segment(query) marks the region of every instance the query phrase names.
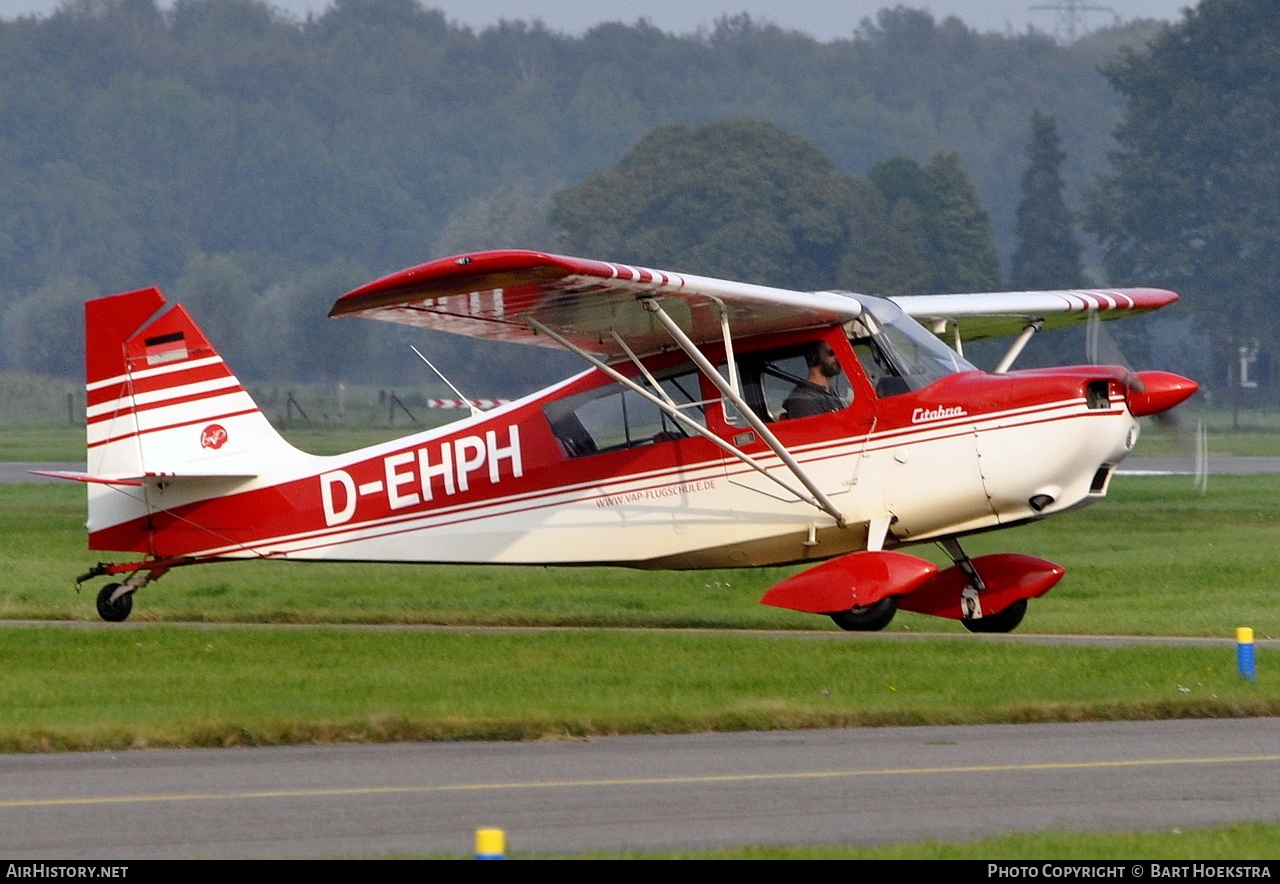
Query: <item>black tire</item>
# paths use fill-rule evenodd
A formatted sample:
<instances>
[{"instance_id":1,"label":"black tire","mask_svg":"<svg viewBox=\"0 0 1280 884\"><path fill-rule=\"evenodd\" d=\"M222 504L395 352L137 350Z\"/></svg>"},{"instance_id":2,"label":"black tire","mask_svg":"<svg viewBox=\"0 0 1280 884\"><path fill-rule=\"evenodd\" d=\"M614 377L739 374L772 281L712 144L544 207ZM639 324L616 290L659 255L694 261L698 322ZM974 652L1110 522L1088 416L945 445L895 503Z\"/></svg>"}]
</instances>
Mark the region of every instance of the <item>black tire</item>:
<instances>
[{"instance_id":1,"label":"black tire","mask_svg":"<svg viewBox=\"0 0 1280 884\"><path fill-rule=\"evenodd\" d=\"M855 607L847 611L832 612L828 614L837 626L846 631L880 631L889 625L896 613L898 606L897 596L889 596L871 605Z\"/></svg>"},{"instance_id":2,"label":"black tire","mask_svg":"<svg viewBox=\"0 0 1280 884\"><path fill-rule=\"evenodd\" d=\"M1023 621L1027 608L1027 599L1021 599L998 613L971 620L960 620L965 628L973 633L1007 633L1012 631Z\"/></svg>"},{"instance_id":3,"label":"black tire","mask_svg":"<svg viewBox=\"0 0 1280 884\"><path fill-rule=\"evenodd\" d=\"M110 622L121 622L127 619L132 609L133 592L121 596L114 603L110 601L111 594L122 584L112 583L103 587L98 594L96 603L99 616L104 620Z\"/></svg>"}]
</instances>

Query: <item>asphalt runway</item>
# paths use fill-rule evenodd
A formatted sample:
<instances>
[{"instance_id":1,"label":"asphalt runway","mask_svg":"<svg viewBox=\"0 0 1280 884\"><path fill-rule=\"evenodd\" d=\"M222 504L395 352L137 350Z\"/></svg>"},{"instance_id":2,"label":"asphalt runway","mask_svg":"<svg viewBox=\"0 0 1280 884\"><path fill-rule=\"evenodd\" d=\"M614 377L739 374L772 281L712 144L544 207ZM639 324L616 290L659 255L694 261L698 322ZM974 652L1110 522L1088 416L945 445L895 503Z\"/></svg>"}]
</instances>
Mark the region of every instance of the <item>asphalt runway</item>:
<instances>
[{"instance_id":1,"label":"asphalt runway","mask_svg":"<svg viewBox=\"0 0 1280 884\"><path fill-rule=\"evenodd\" d=\"M25 859L359 857L470 854L477 828L498 827L506 832L508 856L625 848L648 850L758 844L874 844L931 838L952 840L1039 829L1180 829L1238 821L1280 821L1280 719L1141 722L864 729L612 738L560 742L410 744L2 756L0 760L0 853Z\"/></svg>"}]
</instances>

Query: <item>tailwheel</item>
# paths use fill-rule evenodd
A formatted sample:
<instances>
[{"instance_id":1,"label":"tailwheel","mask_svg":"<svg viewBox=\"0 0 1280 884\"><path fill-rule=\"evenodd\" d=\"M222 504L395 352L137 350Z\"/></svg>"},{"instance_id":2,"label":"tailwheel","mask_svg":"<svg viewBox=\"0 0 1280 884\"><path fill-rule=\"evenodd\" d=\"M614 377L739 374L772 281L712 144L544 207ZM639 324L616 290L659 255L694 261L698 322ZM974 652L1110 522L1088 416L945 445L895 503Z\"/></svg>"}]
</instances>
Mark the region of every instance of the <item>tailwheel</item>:
<instances>
[{"instance_id":1,"label":"tailwheel","mask_svg":"<svg viewBox=\"0 0 1280 884\"><path fill-rule=\"evenodd\" d=\"M103 587L97 595L96 603L97 611L102 619L109 622L125 621L131 612L134 593L165 574L170 568L199 563L200 559L189 557L152 558L132 563L112 563L100 562L76 578L77 593L84 582L101 576L123 574L130 575L121 583L112 583ZM126 590L113 601L112 597L122 588Z\"/></svg>"},{"instance_id":2,"label":"tailwheel","mask_svg":"<svg viewBox=\"0 0 1280 884\"><path fill-rule=\"evenodd\" d=\"M998 613L975 619L962 619L961 622L967 630L973 633L1007 633L1012 631L1020 624L1024 617L1027 609L1027 599L1020 599Z\"/></svg>"},{"instance_id":3,"label":"tailwheel","mask_svg":"<svg viewBox=\"0 0 1280 884\"><path fill-rule=\"evenodd\" d=\"M133 592L128 592L122 595L113 602L110 597L123 585L119 583L112 583L103 587L98 593L96 603L97 611L102 619L109 622L121 622L128 618L132 608Z\"/></svg>"},{"instance_id":4,"label":"tailwheel","mask_svg":"<svg viewBox=\"0 0 1280 884\"><path fill-rule=\"evenodd\" d=\"M867 606L856 606L847 611L830 612L829 616L838 627L847 631L880 631L889 625L896 613L898 606L897 596L887 596L879 601Z\"/></svg>"}]
</instances>

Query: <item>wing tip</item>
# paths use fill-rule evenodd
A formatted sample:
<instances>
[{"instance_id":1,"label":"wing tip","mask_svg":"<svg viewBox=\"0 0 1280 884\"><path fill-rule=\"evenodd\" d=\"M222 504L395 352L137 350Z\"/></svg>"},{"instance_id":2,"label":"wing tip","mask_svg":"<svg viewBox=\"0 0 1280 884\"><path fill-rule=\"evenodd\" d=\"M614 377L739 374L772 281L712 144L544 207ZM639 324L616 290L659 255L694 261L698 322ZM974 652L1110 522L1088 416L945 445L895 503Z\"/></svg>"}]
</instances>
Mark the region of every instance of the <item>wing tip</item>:
<instances>
[{"instance_id":1,"label":"wing tip","mask_svg":"<svg viewBox=\"0 0 1280 884\"><path fill-rule=\"evenodd\" d=\"M548 281L568 275L578 269L579 260L532 250L496 250L451 256L401 270L363 285L340 297L329 310L329 317L339 317L406 302L502 288L512 284Z\"/></svg>"}]
</instances>

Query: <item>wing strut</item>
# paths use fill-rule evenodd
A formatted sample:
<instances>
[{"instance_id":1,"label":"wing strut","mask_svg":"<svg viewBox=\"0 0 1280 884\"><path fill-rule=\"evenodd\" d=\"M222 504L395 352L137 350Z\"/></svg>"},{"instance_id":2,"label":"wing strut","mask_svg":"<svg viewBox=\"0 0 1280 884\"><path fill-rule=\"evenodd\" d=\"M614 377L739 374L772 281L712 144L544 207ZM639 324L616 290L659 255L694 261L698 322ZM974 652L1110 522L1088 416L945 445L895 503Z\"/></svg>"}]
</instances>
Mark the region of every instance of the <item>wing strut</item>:
<instances>
[{"instance_id":1,"label":"wing strut","mask_svg":"<svg viewBox=\"0 0 1280 884\"><path fill-rule=\"evenodd\" d=\"M729 385L737 395L741 396L741 391L729 323L729 309L719 298L713 298L719 309L722 338L725 349L726 364L729 375Z\"/></svg>"},{"instance_id":2,"label":"wing strut","mask_svg":"<svg viewBox=\"0 0 1280 884\"><path fill-rule=\"evenodd\" d=\"M831 516L841 528L846 525L843 515L805 472L759 417L697 348L680 327L669 316L653 298L641 298L640 302L645 309L657 317L677 343L720 391L725 398L738 410L765 443L811 494L812 498L798 495Z\"/></svg>"},{"instance_id":3,"label":"wing strut","mask_svg":"<svg viewBox=\"0 0 1280 884\"><path fill-rule=\"evenodd\" d=\"M1033 320L1026 325L1018 336L1011 344L1008 350L992 373L998 375L1007 373L1012 364L1021 353L1034 334L1043 326L1043 320Z\"/></svg>"},{"instance_id":4,"label":"wing strut","mask_svg":"<svg viewBox=\"0 0 1280 884\"><path fill-rule=\"evenodd\" d=\"M536 329L607 375L653 404L689 430L709 440L726 452L779 485L789 493L833 516L842 528L845 520L825 496L818 492L820 499L815 499L767 470L756 458L736 448L687 416L665 394L661 398L532 317L526 319ZM798 469L798 464L793 470L808 488L813 484ZM663 389L652 379L652 375L641 366L641 370L660 393ZM710 368L712 379L719 379L718 387L725 383L714 368ZM780 443L770 433L768 437L781 449ZM787 460L792 460L784 450ZM751 414L747 408L743 414ZM703 360L707 367L711 364Z\"/></svg>"}]
</instances>

